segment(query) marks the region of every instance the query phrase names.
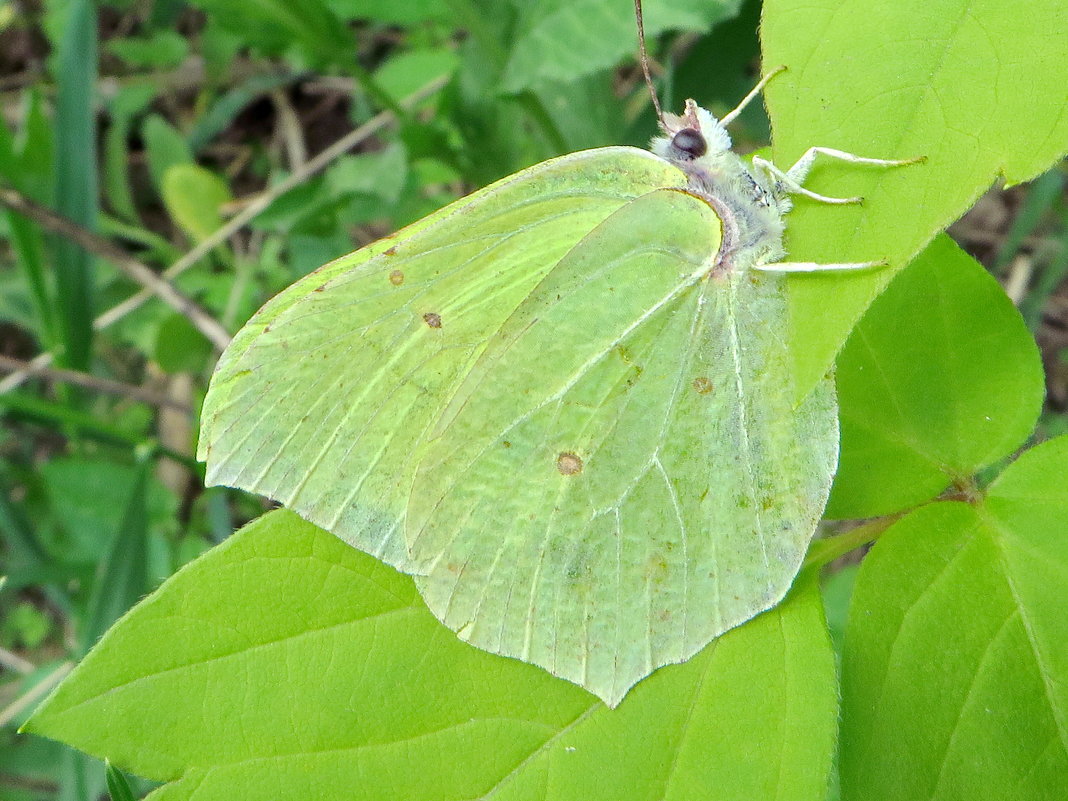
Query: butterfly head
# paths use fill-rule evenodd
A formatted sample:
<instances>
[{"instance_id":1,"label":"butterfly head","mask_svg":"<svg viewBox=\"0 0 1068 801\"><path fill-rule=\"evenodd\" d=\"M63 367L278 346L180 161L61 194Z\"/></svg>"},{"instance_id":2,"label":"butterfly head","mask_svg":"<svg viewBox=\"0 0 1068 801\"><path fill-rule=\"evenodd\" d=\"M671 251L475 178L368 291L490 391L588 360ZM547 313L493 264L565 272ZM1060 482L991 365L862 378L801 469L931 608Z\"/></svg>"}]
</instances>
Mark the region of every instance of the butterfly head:
<instances>
[{"instance_id":1,"label":"butterfly head","mask_svg":"<svg viewBox=\"0 0 1068 801\"><path fill-rule=\"evenodd\" d=\"M676 163L697 160L709 155L713 156L731 149L731 139L724 126L711 113L701 108L692 100L687 100L683 115L665 114L661 124L664 136L655 138L650 146L653 152L665 159Z\"/></svg>"}]
</instances>

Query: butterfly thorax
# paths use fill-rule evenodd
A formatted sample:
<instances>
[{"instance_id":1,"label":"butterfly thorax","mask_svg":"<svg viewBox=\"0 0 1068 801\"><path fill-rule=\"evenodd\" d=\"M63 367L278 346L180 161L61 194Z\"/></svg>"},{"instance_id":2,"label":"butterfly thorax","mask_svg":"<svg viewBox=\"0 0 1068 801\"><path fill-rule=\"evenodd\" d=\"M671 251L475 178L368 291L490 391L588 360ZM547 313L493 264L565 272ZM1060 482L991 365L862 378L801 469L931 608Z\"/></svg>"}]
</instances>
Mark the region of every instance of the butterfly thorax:
<instances>
[{"instance_id":1,"label":"butterfly thorax","mask_svg":"<svg viewBox=\"0 0 1068 801\"><path fill-rule=\"evenodd\" d=\"M663 125L666 136L654 139L651 145L653 152L675 165L688 176L688 191L708 201L723 222L723 241L718 266L721 271L744 270L755 264L776 261L785 255L783 244L783 216L791 207L788 195L774 178L754 168L731 150L731 139L722 124L708 112L689 100L684 116L666 115Z\"/></svg>"}]
</instances>

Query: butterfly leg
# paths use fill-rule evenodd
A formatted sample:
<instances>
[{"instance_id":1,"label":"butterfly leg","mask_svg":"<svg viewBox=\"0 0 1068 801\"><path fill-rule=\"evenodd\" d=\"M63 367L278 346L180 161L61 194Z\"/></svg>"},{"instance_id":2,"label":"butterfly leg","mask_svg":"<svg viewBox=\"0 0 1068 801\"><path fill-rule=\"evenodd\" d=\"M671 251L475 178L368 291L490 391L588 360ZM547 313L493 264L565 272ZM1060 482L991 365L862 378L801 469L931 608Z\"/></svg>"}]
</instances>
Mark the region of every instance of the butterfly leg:
<instances>
[{"instance_id":1,"label":"butterfly leg","mask_svg":"<svg viewBox=\"0 0 1068 801\"><path fill-rule=\"evenodd\" d=\"M776 68L763 77L759 82L740 102L737 107L728 113L720 120L721 124L725 126L734 120L763 89L770 81L770 80L787 69L784 65Z\"/></svg>"},{"instance_id":2,"label":"butterfly leg","mask_svg":"<svg viewBox=\"0 0 1068 801\"><path fill-rule=\"evenodd\" d=\"M803 183L811 169L818 155L822 155L855 164L864 164L887 167L905 166L925 161L926 157L922 156L909 159L897 160L878 159L858 156L847 152L831 148L816 146L810 148L784 173L787 179L798 185Z\"/></svg>"},{"instance_id":3,"label":"butterfly leg","mask_svg":"<svg viewBox=\"0 0 1068 801\"><path fill-rule=\"evenodd\" d=\"M801 182L811 167L811 159L803 167L803 174L801 179L797 179L791 174L801 161L785 172L769 161L759 156L754 156L752 162L755 167L760 169L772 177L787 192L791 194L800 194L822 203L831 204L858 204L864 202L862 197L856 197L842 198L825 196L804 188ZM802 159L809 155L815 149L810 149Z\"/></svg>"},{"instance_id":4,"label":"butterfly leg","mask_svg":"<svg viewBox=\"0 0 1068 801\"><path fill-rule=\"evenodd\" d=\"M925 161L924 156L903 160L892 160L867 158L830 148L816 146L810 148L785 172L769 161L760 157L754 157L753 163L775 178L790 194L801 194L817 201L830 204L854 204L861 203L863 199L859 197L841 198L825 196L805 189L802 185L813 165L817 156L823 155L850 163L871 165L887 167L904 166Z\"/></svg>"},{"instance_id":5,"label":"butterfly leg","mask_svg":"<svg viewBox=\"0 0 1068 801\"><path fill-rule=\"evenodd\" d=\"M784 273L793 272L813 272L859 270L888 266L886 261L870 261L868 262L836 263L827 264L810 262L776 262L753 265L752 269L768 272Z\"/></svg>"}]
</instances>

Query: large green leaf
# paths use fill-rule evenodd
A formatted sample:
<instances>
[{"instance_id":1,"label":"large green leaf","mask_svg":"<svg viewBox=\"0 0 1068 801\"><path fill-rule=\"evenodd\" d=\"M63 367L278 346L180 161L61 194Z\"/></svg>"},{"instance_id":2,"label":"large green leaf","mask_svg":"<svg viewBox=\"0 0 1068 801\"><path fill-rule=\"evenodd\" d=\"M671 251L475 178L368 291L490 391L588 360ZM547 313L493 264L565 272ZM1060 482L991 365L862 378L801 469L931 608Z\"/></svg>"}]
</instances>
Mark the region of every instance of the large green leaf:
<instances>
[{"instance_id":1,"label":"large green leaf","mask_svg":"<svg viewBox=\"0 0 1068 801\"><path fill-rule=\"evenodd\" d=\"M827 516L864 518L891 513L928 500L952 484L966 485L976 472L1011 454L1032 432L1044 398L1044 378L1038 350L1023 320L999 285L980 265L943 235L895 279L871 307L853 332L836 364L842 425L842 454Z\"/></svg>"},{"instance_id":2,"label":"large green leaf","mask_svg":"<svg viewBox=\"0 0 1068 801\"><path fill-rule=\"evenodd\" d=\"M972 205L999 175L1018 183L1042 173L1068 149L1068 13L1064 0L1034 0L1023 6L998 0L904 0L876 3L865 0L767 0L764 9L762 31L765 67L787 65L788 71L771 82L766 93L773 123L775 162L787 166L809 147L818 144L878 158L928 157L926 164L894 170L868 169L831 162L813 172L812 188L828 194L865 197L864 206L828 207L800 199L789 218L788 249L792 259L826 261L887 258L895 268L904 266L940 231ZM893 276L892 269L862 273L800 277L791 284L791 332L799 374L799 397L824 374L862 311Z\"/></svg>"},{"instance_id":3,"label":"large green leaf","mask_svg":"<svg viewBox=\"0 0 1068 801\"><path fill-rule=\"evenodd\" d=\"M814 582L806 579L780 607L726 636L687 664L663 669L612 711L576 687L520 662L493 656L462 644L424 609L410 580L282 510L269 514L180 572L120 622L33 717L27 728L109 758L118 766L168 784L151 796L154 801L292 799L454 800L475 798L660 800L779 798L818 801L824 797L836 722L834 667Z\"/></svg>"},{"instance_id":4,"label":"large green leaf","mask_svg":"<svg viewBox=\"0 0 1068 801\"><path fill-rule=\"evenodd\" d=\"M522 4L523 13L518 25L518 34L510 55L501 89L511 92L521 91L545 80L570 81L613 66L637 48L633 5L615 0L542 0ZM648 0L644 3L646 35L651 38L666 30L707 31L715 22L737 13L740 0Z\"/></svg>"},{"instance_id":5,"label":"large green leaf","mask_svg":"<svg viewBox=\"0 0 1068 801\"><path fill-rule=\"evenodd\" d=\"M975 507L959 503L939 503L914 512L885 533L861 567L853 597L843 663L843 709L840 757L843 799L871 801L975 799L1062 799L1068 783L1068 609L1068 484L1068 436L1030 450L1006 470Z\"/></svg>"},{"instance_id":6,"label":"large green leaf","mask_svg":"<svg viewBox=\"0 0 1068 801\"><path fill-rule=\"evenodd\" d=\"M328 266L270 303L239 335L218 368L205 407L200 455L209 463L209 481L243 487L273 497L317 524L406 571L426 576L418 582L433 611L466 639L485 649L533 662L590 689L612 705L654 668L691 657L713 638L781 600L796 573L827 498L837 450L837 419L830 381L795 407L786 345L784 284L779 276L746 272L710 273L719 252L721 222L706 202L682 191L684 173L644 151L610 147L546 162L458 203L388 241Z\"/></svg>"}]
</instances>

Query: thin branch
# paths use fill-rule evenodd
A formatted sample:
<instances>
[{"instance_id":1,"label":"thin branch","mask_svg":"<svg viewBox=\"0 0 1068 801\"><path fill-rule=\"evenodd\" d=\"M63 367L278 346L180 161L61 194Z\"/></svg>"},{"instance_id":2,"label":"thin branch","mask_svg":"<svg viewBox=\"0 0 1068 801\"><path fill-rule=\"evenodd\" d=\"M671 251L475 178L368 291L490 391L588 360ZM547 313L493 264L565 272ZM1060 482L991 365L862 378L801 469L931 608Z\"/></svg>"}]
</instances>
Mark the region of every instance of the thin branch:
<instances>
[{"instance_id":1,"label":"thin branch","mask_svg":"<svg viewBox=\"0 0 1068 801\"><path fill-rule=\"evenodd\" d=\"M285 149L288 163L291 169L298 170L307 160L307 151L299 118L285 91L277 87L271 91L270 96L276 112L278 134Z\"/></svg>"},{"instance_id":2,"label":"thin branch","mask_svg":"<svg viewBox=\"0 0 1068 801\"><path fill-rule=\"evenodd\" d=\"M4 648L0 648L0 667L24 675L28 675L36 670L36 666L31 662Z\"/></svg>"},{"instance_id":3,"label":"thin branch","mask_svg":"<svg viewBox=\"0 0 1068 801\"><path fill-rule=\"evenodd\" d=\"M187 405L165 395L137 386L92 375L84 372L39 365L6 356L0 354L0 370L11 372L23 372L51 380L68 382L86 388L135 400L159 407L170 407L191 415L193 410Z\"/></svg>"},{"instance_id":4,"label":"thin branch","mask_svg":"<svg viewBox=\"0 0 1068 801\"><path fill-rule=\"evenodd\" d=\"M54 359L54 355L50 352L46 351L33 358L27 365L25 369L13 372L4 379L0 380L0 395L17 388L23 383L37 370L48 367Z\"/></svg>"},{"instance_id":5,"label":"thin branch","mask_svg":"<svg viewBox=\"0 0 1068 801\"><path fill-rule=\"evenodd\" d=\"M664 117L655 86L651 75L645 37L642 5L641 0L634 0L640 56L640 62L645 80L659 123L664 125Z\"/></svg>"},{"instance_id":6,"label":"thin branch","mask_svg":"<svg viewBox=\"0 0 1068 801\"><path fill-rule=\"evenodd\" d=\"M64 661L53 671L43 678L38 683L0 712L0 728L16 718L26 709L32 706L35 702L53 689L73 669L74 665L71 661Z\"/></svg>"},{"instance_id":7,"label":"thin branch","mask_svg":"<svg viewBox=\"0 0 1068 801\"><path fill-rule=\"evenodd\" d=\"M1004 290L1015 306L1019 306L1022 301L1027 295L1033 273L1034 263L1029 255L1021 253L1012 261L1008 277L1004 284Z\"/></svg>"},{"instance_id":8,"label":"thin branch","mask_svg":"<svg viewBox=\"0 0 1068 801\"><path fill-rule=\"evenodd\" d=\"M319 173L338 158L394 121L395 115L390 111L383 111L306 162L300 170L295 171L281 182L253 198L243 210L167 268L162 275L164 279L172 279L187 270L257 216L279 197ZM101 314L94 321L94 330L103 330L138 308L154 294L143 290ZM448 76L440 76L401 101L402 106L411 107L436 93L448 83ZM17 387L30 375L25 372L17 372L0 381L0 395ZM32 359L29 365L36 368L48 366L55 357L49 352L45 352Z\"/></svg>"},{"instance_id":9,"label":"thin branch","mask_svg":"<svg viewBox=\"0 0 1068 801\"><path fill-rule=\"evenodd\" d=\"M113 243L50 209L35 202L13 188L0 185L0 204L19 213L48 230L70 240L88 252L105 259L114 264L133 280L145 287L185 317L207 338L221 350L225 348L231 338L229 332L195 303L149 267L131 256Z\"/></svg>"},{"instance_id":10,"label":"thin branch","mask_svg":"<svg viewBox=\"0 0 1068 801\"><path fill-rule=\"evenodd\" d=\"M251 221L281 196L310 179L357 145L368 139L395 119L395 115L388 110L377 115L306 162L301 169L296 170L285 179L251 199L237 215L171 265L163 274L166 278L173 278L190 268L217 246L221 244ZM150 293L142 291L104 313L97 320L100 328L108 326L140 306L151 297ZM436 79L403 100L400 105L412 106L431 96L447 84L448 78L443 76Z\"/></svg>"}]
</instances>

